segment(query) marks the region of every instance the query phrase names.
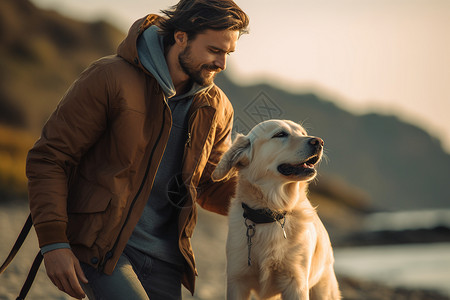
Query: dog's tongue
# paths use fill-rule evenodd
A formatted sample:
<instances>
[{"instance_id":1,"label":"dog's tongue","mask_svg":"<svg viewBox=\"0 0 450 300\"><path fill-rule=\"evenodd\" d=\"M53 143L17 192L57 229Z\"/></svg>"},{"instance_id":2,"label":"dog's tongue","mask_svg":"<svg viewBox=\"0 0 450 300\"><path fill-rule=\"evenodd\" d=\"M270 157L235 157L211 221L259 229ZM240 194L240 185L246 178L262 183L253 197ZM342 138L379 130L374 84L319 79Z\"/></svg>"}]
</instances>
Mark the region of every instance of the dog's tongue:
<instances>
[{"instance_id":1,"label":"dog's tongue","mask_svg":"<svg viewBox=\"0 0 450 300\"><path fill-rule=\"evenodd\" d=\"M314 168L314 165L313 164L303 163L301 166L301 167L306 168Z\"/></svg>"}]
</instances>

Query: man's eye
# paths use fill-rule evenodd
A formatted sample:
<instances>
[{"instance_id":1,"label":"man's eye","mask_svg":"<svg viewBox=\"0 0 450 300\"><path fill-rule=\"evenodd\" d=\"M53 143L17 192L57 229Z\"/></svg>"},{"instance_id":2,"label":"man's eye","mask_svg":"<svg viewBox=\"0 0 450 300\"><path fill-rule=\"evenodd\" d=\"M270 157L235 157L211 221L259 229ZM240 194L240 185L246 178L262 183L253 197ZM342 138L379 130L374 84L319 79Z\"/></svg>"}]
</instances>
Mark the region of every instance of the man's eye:
<instances>
[{"instance_id":1,"label":"man's eye","mask_svg":"<svg viewBox=\"0 0 450 300\"><path fill-rule=\"evenodd\" d=\"M284 131L281 131L277 133L271 138L280 138L287 137L289 134L288 133Z\"/></svg>"}]
</instances>

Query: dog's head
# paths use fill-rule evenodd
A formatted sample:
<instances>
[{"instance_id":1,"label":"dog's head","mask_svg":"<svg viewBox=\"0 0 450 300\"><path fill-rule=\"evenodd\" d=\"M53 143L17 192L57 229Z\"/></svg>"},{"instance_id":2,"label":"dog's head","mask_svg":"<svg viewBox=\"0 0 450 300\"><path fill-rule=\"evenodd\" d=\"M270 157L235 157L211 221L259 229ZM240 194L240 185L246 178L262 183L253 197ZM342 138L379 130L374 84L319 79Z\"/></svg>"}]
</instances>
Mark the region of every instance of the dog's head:
<instances>
[{"instance_id":1,"label":"dog's head","mask_svg":"<svg viewBox=\"0 0 450 300\"><path fill-rule=\"evenodd\" d=\"M296 181L302 181L306 182L312 180L317 174L315 167L322 157L323 149L323 140L317 137L308 136L304 128L298 124L294 122L286 120L270 120L257 124L246 136L238 135L229 150L225 153L212 175L213 180L221 180L231 176L234 172L238 171L242 173L246 179L255 184L262 184L266 181L282 183Z\"/></svg>"}]
</instances>

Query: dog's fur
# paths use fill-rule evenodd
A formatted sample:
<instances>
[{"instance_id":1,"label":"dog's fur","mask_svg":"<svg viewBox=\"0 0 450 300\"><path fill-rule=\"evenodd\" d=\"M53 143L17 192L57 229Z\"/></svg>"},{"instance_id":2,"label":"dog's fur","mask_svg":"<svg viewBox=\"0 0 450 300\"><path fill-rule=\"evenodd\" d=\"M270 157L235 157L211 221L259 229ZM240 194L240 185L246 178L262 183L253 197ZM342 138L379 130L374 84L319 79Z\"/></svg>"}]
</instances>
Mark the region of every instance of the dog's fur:
<instances>
[{"instance_id":1,"label":"dog's fur","mask_svg":"<svg viewBox=\"0 0 450 300\"><path fill-rule=\"evenodd\" d=\"M323 141L319 138L308 136L303 127L291 121L283 120L269 120L256 125L247 136L238 135L230 149L223 156L212 176L214 180L223 180L238 171L238 183L235 197L232 201L229 213L229 228L226 251L227 255L227 300L248 299L252 290L262 299L278 299L281 294L281 299L323 299L332 300L341 298L333 267L334 259L331 245L327 232L307 197L307 185L316 175L315 164L322 158L323 148ZM242 202L254 209L267 208L276 212L286 212L285 227L287 238L284 238L281 222L277 222L255 225L255 234L251 239L251 266L247 264L248 254L247 226L244 222ZM247 219L248 224L253 223Z\"/></svg>"}]
</instances>

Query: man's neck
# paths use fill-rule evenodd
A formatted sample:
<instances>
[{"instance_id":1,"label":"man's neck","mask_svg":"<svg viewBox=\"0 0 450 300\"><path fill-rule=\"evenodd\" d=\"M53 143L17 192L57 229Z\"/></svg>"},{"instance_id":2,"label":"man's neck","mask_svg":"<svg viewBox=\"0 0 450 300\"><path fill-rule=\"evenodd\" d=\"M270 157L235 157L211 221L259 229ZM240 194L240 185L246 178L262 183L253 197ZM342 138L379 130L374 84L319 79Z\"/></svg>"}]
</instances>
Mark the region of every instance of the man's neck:
<instances>
[{"instance_id":1,"label":"man's neck","mask_svg":"<svg viewBox=\"0 0 450 300\"><path fill-rule=\"evenodd\" d=\"M178 53L176 52L174 47L170 46L166 54L166 60L171 78L175 88L177 96L187 92L191 86L192 83L189 77L182 69L178 61Z\"/></svg>"}]
</instances>

